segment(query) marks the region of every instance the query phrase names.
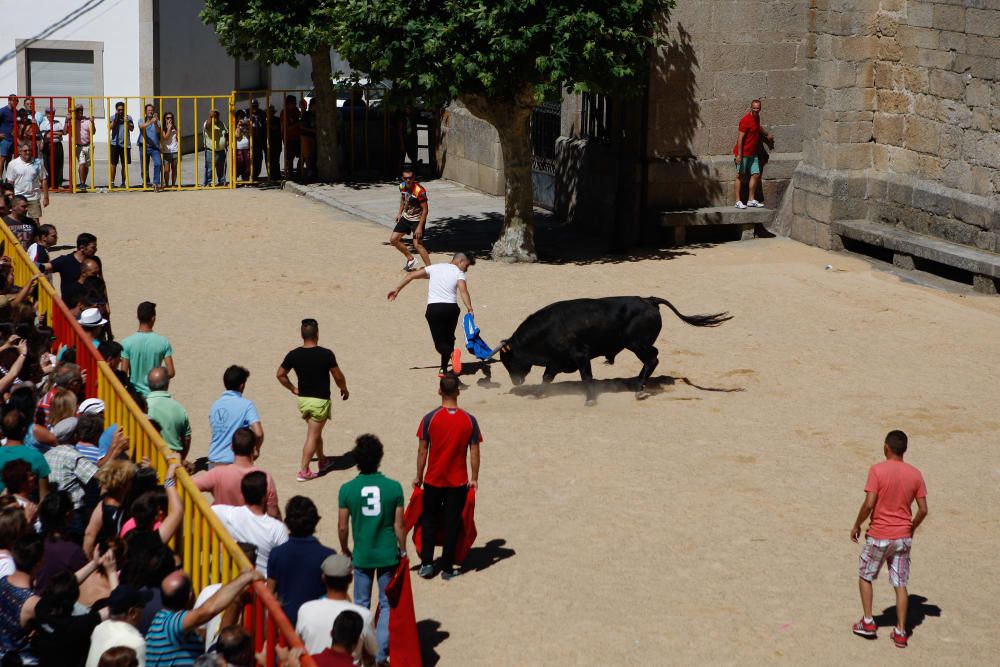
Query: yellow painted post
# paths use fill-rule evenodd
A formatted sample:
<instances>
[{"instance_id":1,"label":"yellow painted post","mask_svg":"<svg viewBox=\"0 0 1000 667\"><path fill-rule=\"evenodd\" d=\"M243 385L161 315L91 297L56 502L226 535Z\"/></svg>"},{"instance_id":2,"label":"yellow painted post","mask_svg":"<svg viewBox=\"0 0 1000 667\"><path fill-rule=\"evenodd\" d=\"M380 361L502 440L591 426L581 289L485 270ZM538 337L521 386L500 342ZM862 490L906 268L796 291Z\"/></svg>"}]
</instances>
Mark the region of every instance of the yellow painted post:
<instances>
[{"instance_id":1,"label":"yellow painted post","mask_svg":"<svg viewBox=\"0 0 1000 667\"><path fill-rule=\"evenodd\" d=\"M228 151L230 168L229 169L227 182L229 189L235 189L236 185L236 165L235 134L235 93L231 92L228 102L229 106L229 138L227 147Z\"/></svg>"},{"instance_id":2,"label":"yellow painted post","mask_svg":"<svg viewBox=\"0 0 1000 667\"><path fill-rule=\"evenodd\" d=\"M195 163L194 167L195 189L200 189L200 183L198 163L199 161L199 151L198 146L199 138L198 117L197 98L192 98L193 108L194 130L194 149Z\"/></svg>"},{"instance_id":3,"label":"yellow painted post","mask_svg":"<svg viewBox=\"0 0 1000 667\"><path fill-rule=\"evenodd\" d=\"M211 161L211 173L210 186L214 189L217 181L215 153L217 144L216 131L216 126L212 119L211 109L215 109L215 96L211 97L210 105L209 122L212 122L211 131L211 141L210 154L205 157Z\"/></svg>"},{"instance_id":4,"label":"yellow painted post","mask_svg":"<svg viewBox=\"0 0 1000 667\"><path fill-rule=\"evenodd\" d=\"M193 503L189 502L184 502L183 529L183 549L182 560L184 568L187 572L191 572L192 568L192 553L193 541L192 528L193 524L192 519Z\"/></svg>"},{"instance_id":5,"label":"yellow painted post","mask_svg":"<svg viewBox=\"0 0 1000 667\"><path fill-rule=\"evenodd\" d=\"M123 169L125 176L124 180L126 192L131 189L131 185L129 173L130 161L130 131L128 127L128 120L129 116L128 109L128 96L123 99L124 105L124 116L125 114L124 125L123 152L124 156L123 161Z\"/></svg>"},{"instance_id":6,"label":"yellow painted post","mask_svg":"<svg viewBox=\"0 0 1000 667\"><path fill-rule=\"evenodd\" d=\"M107 121L108 151L109 152L107 166L108 188L109 193L112 190L113 180L111 169L112 160L111 135L111 122L110 118L111 114L110 97L105 98L105 107L106 111L105 116L105 120Z\"/></svg>"}]
</instances>

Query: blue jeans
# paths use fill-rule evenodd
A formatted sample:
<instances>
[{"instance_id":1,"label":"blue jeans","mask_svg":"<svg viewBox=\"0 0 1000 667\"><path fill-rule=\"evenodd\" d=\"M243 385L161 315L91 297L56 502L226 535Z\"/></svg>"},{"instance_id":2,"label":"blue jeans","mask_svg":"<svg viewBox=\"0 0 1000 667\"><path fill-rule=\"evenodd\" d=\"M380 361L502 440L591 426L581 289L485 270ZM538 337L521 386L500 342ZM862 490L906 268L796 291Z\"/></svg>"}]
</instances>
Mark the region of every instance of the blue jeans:
<instances>
[{"instance_id":1,"label":"blue jeans","mask_svg":"<svg viewBox=\"0 0 1000 667\"><path fill-rule=\"evenodd\" d=\"M226 157L226 151L213 151L207 148L204 152L205 160L203 185L208 187L211 183L213 158L214 153L215 176L217 185L223 185L225 181Z\"/></svg>"},{"instance_id":2,"label":"blue jeans","mask_svg":"<svg viewBox=\"0 0 1000 667\"><path fill-rule=\"evenodd\" d=\"M371 608L371 597L373 581L377 575L379 594L379 605L380 609L378 623L376 629L376 636L379 647L376 662L383 662L387 659L389 639L389 617L390 607L386 593L386 589L395 572L395 567L388 568L368 569L354 568L354 604L367 608Z\"/></svg>"},{"instance_id":3,"label":"blue jeans","mask_svg":"<svg viewBox=\"0 0 1000 667\"><path fill-rule=\"evenodd\" d=\"M161 172L162 164L160 150L147 147L145 156L144 185L148 185L149 175L149 166L151 162L153 167L152 181L152 185L159 186L161 182Z\"/></svg>"}]
</instances>

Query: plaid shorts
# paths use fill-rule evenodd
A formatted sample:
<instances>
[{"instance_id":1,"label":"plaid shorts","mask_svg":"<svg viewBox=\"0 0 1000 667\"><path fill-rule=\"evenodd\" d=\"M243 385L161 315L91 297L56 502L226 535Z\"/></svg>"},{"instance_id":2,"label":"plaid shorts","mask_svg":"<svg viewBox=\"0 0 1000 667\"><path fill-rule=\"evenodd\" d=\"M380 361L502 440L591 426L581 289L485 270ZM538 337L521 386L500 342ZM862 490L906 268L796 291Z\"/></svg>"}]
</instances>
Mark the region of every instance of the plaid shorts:
<instances>
[{"instance_id":1,"label":"plaid shorts","mask_svg":"<svg viewBox=\"0 0 1000 667\"><path fill-rule=\"evenodd\" d=\"M908 582L910 567L910 555L913 538L881 539L866 537L859 559L859 577L870 582L876 579L882 564L888 560L888 565L890 582L893 587L905 587Z\"/></svg>"}]
</instances>

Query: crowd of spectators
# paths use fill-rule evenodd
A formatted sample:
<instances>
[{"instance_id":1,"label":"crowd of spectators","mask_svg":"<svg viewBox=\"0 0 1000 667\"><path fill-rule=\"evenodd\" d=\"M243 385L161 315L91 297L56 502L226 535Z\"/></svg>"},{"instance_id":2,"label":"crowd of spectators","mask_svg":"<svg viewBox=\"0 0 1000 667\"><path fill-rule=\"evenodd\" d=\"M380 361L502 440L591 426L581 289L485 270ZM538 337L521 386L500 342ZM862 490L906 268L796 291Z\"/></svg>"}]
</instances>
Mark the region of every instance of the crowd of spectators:
<instances>
[{"instance_id":1,"label":"crowd of spectators","mask_svg":"<svg viewBox=\"0 0 1000 667\"><path fill-rule=\"evenodd\" d=\"M360 474L340 487L337 519L340 553L315 538L320 512L311 498L297 494L281 509L273 477L257 466L265 433L255 404L244 395L251 371L234 364L223 371L224 392L209 410L211 440L197 448L208 455L194 460L188 410L168 391L176 370L171 342L156 330L157 305L147 300L137 305L135 330L118 342L111 329L111 309L95 235L81 232L69 252L56 256L56 227L37 224L22 208L3 219L40 272L58 280L62 301L87 334L80 345L93 345L164 440L169 452L165 470L135 456L126 428L107 419L105 402L87 391L93 384L76 360L81 350L53 345L55 337L35 308L36 279L14 286L9 254L0 257L0 277L7 275L6 292L0 297L0 665L26 665L226 665L250 667L258 659L243 625L249 586L259 580L272 591L318 665L389 664L389 604L387 588L407 556L403 486L379 473L384 450L376 435L358 436L351 454ZM430 506L438 496L456 499L477 483L479 433L474 420L457 408L459 381L450 373L441 379L442 407L425 417L418 430L420 444L415 488L423 486ZM171 545L179 548L185 508L176 478L179 469L191 474L195 488L211 495L212 510L253 566L228 583L207 585L196 599L191 575ZM347 389L332 352L326 350L312 373L302 364L282 362L277 379L301 399L318 391L328 397L331 375L347 398ZM431 578L437 529L445 536L442 579L461 573L454 559L457 531L450 523L462 503L446 501L444 526L425 521L420 576ZM302 350L315 352L316 321L304 320ZM464 474L466 450L474 451L471 481ZM299 654L282 651L280 664L295 666ZM379 612L376 626L372 602L377 585ZM8 210L17 201L9 192L2 201ZM298 386L292 385L286 365L296 374ZM319 421L315 406L303 414ZM428 457L427 442L437 443Z\"/></svg>"}]
</instances>

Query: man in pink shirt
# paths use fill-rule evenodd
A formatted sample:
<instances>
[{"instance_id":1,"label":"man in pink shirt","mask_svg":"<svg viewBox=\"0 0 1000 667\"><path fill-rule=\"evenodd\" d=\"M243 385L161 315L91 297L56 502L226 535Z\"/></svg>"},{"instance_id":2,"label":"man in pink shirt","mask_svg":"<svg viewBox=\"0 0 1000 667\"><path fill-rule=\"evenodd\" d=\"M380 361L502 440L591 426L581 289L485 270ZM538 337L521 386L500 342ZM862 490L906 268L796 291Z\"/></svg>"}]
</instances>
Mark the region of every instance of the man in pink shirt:
<instances>
[{"instance_id":1,"label":"man in pink shirt","mask_svg":"<svg viewBox=\"0 0 1000 667\"><path fill-rule=\"evenodd\" d=\"M889 577L896 594L897 625L892 632L892 639L897 647L906 648L908 640L906 626L908 599L907 587L910 565L910 555L913 533L927 516L926 489L920 470L902 461L908 442L905 432L894 430L887 434L884 445L885 461L870 467L865 487L866 496L851 532L851 540L857 543L860 535L862 523L871 517L859 563L859 585L864 617L852 627L854 634L867 638L876 639L877 626L872 614L873 596L872 581L876 578L883 563L888 561ZM918 507L916 516L910 514L914 500Z\"/></svg>"},{"instance_id":2,"label":"man in pink shirt","mask_svg":"<svg viewBox=\"0 0 1000 667\"><path fill-rule=\"evenodd\" d=\"M232 439L233 463L215 465L211 470L197 475L193 478L199 490L211 492L213 499L213 505L230 505L239 506L245 504L240 484L244 476L251 472L261 470L253 465L259 453L256 446L256 436L251 429L244 427L236 430ZM273 518L281 519L276 490L272 476L264 470L267 477L266 513Z\"/></svg>"}]
</instances>

